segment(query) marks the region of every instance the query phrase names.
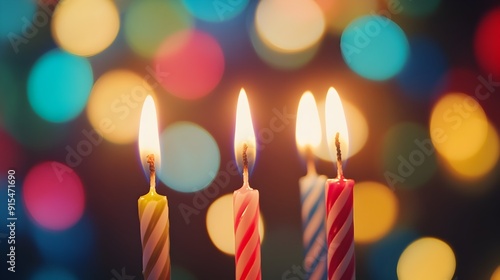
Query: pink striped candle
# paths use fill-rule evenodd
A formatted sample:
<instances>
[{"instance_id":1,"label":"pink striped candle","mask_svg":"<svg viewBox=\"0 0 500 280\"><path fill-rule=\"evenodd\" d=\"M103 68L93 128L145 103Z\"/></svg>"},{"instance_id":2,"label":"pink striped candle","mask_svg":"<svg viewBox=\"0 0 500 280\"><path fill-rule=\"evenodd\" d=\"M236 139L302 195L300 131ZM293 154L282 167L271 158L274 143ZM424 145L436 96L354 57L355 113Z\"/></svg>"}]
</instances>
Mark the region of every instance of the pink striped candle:
<instances>
[{"instance_id":1,"label":"pink striped candle","mask_svg":"<svg viewBox=\"0 0 500 280\"><path fill-rule=\"evenodd\" d=\"M261 280L261 259L260 246L259 223L259 191L251 188L248 182L249 172L249 161L253 163L255 159L256 144L248 101L245 91L242 89L239 96L236 117L236 122L234 146L236 161L243 174L243 186L234 192L233 197L234 226L235 242L235 270L236 280Z\"/></svg>"},{"instance_id":2,"label":"pink striped candle","mask_svg":"<svg viewBox=\"0 0 500 280\"><path fill-rule=\"evenodd\" d=\"M259 220L259 194L258 190L252 189L249 185L247 179L242 187L234 192L233 198L234 220L235 245L235 254L236 276L236 280L250 279L254 280L261 279L261 256L260 251ZM249 176L247 171L246 173L245 177Z\"/></svg>"}]
</instances>

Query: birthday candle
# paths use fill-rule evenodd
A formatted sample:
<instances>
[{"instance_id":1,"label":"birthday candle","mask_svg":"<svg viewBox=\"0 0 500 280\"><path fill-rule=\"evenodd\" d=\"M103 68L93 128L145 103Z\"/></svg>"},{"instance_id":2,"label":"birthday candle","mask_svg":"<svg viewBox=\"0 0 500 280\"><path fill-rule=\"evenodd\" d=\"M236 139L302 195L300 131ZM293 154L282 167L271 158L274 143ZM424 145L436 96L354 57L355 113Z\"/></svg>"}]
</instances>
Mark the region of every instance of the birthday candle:
<instances>
[{"instance_id":1,"label":"birthday candle","mask_svg":"<svg viewBox=\"0 0 500 280\"><path fill-rule=\"evenodd\" d=\"M243 182L243 186L234 192L233 197L234 224L235 242L235 250L236 280L261 280L261 259L260 246L259 223L259 194L258 190L252 189L248 183L249 171L249 156L253 162L255 158L255 147L256 143L253 128L249 106L245 91L242 89L239 96L236 118L236 124L234 145L237 164L242 163Z\"/></svg>"},{"instance_id":2,"label":"birthday candle","mask_svg":"<svg viewBox=\"0 0 500 280\"><path fill-rule=\"evenodd\" d=\"M143 168L149 171L150 183L150 191L139 198L138 203L141 239L143 255L143 275L145 280L161 280L170 279L171 270L170 261L169 208L166 196L161 195L156 192L156 166L160 166L160 150L156 112L154 102L151 96L147 96L142 109L139 136L139 144L140 156L143 161Z\"/></svg>"},{"instance_id":3,"label":"birthday candle","mask_svg":"<svg viewBox=\"0 0 500 280\"><path fill-rule=\"evenodd\" d=\"M307 164L307 174L299 179L299 184L301 196L303 233L304 259L304 269L306 273L306 279L313 280L324 280L327 276L327 251L325 227L325 193L324 189L326 176L317 174L314 162L313 150L318 147L321 142L321 127L319 115L314 97L310 91L303 94L300 100L297 112L296 131L296 140L299 151L305 156Z\"/></svg>"},{"instance_id":4,"label":"birthday candle","mask_svg":"<svg viewBox=\"0 0 500 280\"><path fill-rule=\"evenodd\" d=\"M326 185L326 210L327 222L326 227L328 250L328 280L355 280L354 228L353 215L353 193L354 181L349 179L345 179L343 175L340 136L347 144L348 140L348 134L344 111L338 93L332 88L329 89L325 103L326 127L327 139L329 144L333 142L333 146L328 145L332 154L336 153L337 165L337 178L327 180Z\"/></svg>"}]
</instances>

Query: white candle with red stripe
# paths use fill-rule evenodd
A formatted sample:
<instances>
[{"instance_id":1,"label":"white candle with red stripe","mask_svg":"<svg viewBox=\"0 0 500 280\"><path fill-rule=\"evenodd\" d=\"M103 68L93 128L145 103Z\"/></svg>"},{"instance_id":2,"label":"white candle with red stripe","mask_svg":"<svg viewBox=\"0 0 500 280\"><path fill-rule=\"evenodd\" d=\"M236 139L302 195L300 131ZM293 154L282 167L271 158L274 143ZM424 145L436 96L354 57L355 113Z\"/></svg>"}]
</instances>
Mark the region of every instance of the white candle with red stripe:
<instances>
[{"instance_id":1,"label":"white candle with red stripe","mask_svg":"<svg viewBox=\"0 0 500 280\"><path fill-rule=\"evenodd\" d=\"M234 192L233 197L234 224L235 242L235 280L261 280L261 259L260 246L259 223L259 194L258 190L252 189L248 183L249 169L250 165L255 161L256 147L255 136L247 97L245 91L242 89L239 94L236 117L236 123L234 145L236 161L243 174L243 186Z\"/></svg>"},{"instance_id":2,"label":"white candle with red stripe","mask_svg":"<svg viewBox=\"0 0 500 280\"><path fill-rule=\"evenodd\" d=\"M350 179L345 179L343 174L341 150L347 154L348 132L343 107L337 92L331 87L327 94L325 108L327 140L329 144L330 151L336 159L337 165L337 178L327 180L326 185L326 229L328 249L328 280L355 280L355 275L354 228L353 215L353 193L354 181ZM345 147L341 149L341 142Z\"/></svg>"}]
</instances>

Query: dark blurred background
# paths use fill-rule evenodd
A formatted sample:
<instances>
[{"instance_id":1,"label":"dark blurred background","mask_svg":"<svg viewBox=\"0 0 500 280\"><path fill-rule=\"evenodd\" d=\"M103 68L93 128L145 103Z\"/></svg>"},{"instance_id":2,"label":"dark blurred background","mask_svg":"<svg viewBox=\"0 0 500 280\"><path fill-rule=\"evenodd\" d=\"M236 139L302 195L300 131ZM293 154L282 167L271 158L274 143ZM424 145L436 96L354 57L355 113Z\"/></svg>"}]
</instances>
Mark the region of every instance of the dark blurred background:
<instances>
[{"instance_id":1,"label":"dark blurred background","mask_svg":"<svg viewBox=\"0 0 500 280\"><path fill-rule=\"evenodd\" d=\"M15 217L15 231L0 226L0 279L142 279L141 251L137 199L149 190L138 154L137 137L140 109L146 94L153 94L157 106L162 148L162 165L157 191L169 197L172 279L234 279L234 257L222 249L231 245L231 205L227 196L242 185L242 177L232 172L234 123L237 97L242 86L248 94L259 149L249 184L260 191L260 206L265 230L262 245L262 279L301 279L302 251L299 180L307 172L303 156L296 150L295 121L299 97L308 89L315 95L321 116L328 87L335 87L344 103L349 131L351 153L344 167L346 177L355 179L356 279L397 279L421 271L430 279L500 279L500 193L499 174L500 8L498 1L398 0L330 1L324 0L264 1L124 0L0 1L0 221L7 226ZM316 152L318 173L333 177L337 176L325 144ZM8 271L10 247L10 240L15 239L15 273ZM8 170L15 170L15 187L8 187ZM16 201L9 210L7 201L13 197Z\"/></svg>"}]
</instances>

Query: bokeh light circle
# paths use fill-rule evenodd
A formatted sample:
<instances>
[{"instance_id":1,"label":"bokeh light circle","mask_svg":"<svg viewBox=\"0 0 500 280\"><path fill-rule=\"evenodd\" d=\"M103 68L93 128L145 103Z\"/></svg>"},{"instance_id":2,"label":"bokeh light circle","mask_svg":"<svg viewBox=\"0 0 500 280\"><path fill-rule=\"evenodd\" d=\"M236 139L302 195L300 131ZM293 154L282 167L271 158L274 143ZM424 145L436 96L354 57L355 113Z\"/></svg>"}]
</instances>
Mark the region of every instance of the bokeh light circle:
<instances>
[{"instance_id":1,"label":"bokeh light circle","mask_svg":"<svg viewBox=\"0 0 500 280\"><path fill-rule=\"evenodd\" d=\"M439 239L430 237L425 237L412 242L402 253L398 262L397 271L398 279L403 280L419 280L424 279L433 280L452 279L456 268L456 262L454 253L448 244Z\"/></svg>"},{"instance_id":2,"label":"bokeh light circle","mask_svg":"<svg viewBox=\"0 0 500 280\"><path fill-rule=\"evenodd\" d=\"M354 238L357 243L370 243L378 241L388 233L393 227L397 218L399 210L399 204L395 193L386 186L376 182L363 182L355 184L354 193Z\"/></svg>"},{"instance_id":3,"label":"bokeh light circle","mask_svg":"<svg viewBox=\"0 0 500 280\"><path fill-rule=\"evenodd\" d=\"M87 112L87 116L94 130L88 133L96 132L108 141L119 144L124 144L137 141L138 136L140 116L142 105L147 95L155 95L152 88L147 81L154 78L149 75L142 77L130 70L117 69L104 73L95 83L88 101Z\"/></svg>"},{"instance_id":4,"label":"bokeh light circle","mask_svg":"<svg viewBox=\"0 0 500 280\"><path fill-rule=\"evenodd\" d=\"M500 48L500 36L498 36L498 31L500 28L500 7L498 7L489 11L486 15L484 15L477 27L474 40L475 55L478 62L486 72L493 74L496 76L500 76L500 52L498 51Z\"/></svg>"},{"instance_id":5,"label":"bokeh light circle","mask_svg":"<svg viewBox=\"0 0 500 280\"><path fill-rule=\"evenodd\" d=\"M29 279L30 280L76 280L79 279L72 274L72 273L64 268L60 267L52 266L43 266L35 271Z\"/></svg>"},{"instance_id":6,"label":"bokeh light circle","mask_svg":"<svg viewBox=\"0 0 500 280\"><path fill-rule=\"evenodd\" d=\"M113 42L117 35L119 30L120 22L119 14L116 6L112 0L73 0L71 1L63 1L58 4L52 18L52 33L54 38L60 47L73 54L84 56L92 56L104 50Z\"/></svg>"},{"instance_id":7,"label":"bokeh light circle","mask_svg":"<svg viewBox=\"0 0 500 280\"><path fill-rule=\"evenodd\" d=\"M153 57L158 48L167 37L181 30L188 29L193 25L193 21L187 10L179 3L172 1L135 1L130 4L125 15L124 24L125 38L133 51L145 57L149 58Z\"/></svg>"},{"instance_id":8,"label":"bokeh light circle","mask_svg":"<svg viewBox=\"0 0 500 280\"><path fill-rule=\"evenodd\" d=\"M433 145L429 135L425 127L416 123L404 122L391 127L384 137L383 156L384 176L389 187L394 188L404 187L405 188L412 188L424 185L435 173L437 166L437 162Z\"/></svg>"},{"instance_id":9,"label":"bokeh light circle","mask_svg":"<svg viewBox=\"0 0 500 280\"><path fill-rule=\"evenodd\" d=\"M463 160L475 155L483 145L486 139L488 131L488 123L486 115L480 104L475 98L462 93L450 93L441 97L435 105L432 111L430 119L430 134L434 145L436 149L445 159Z\"/></svg>"},{"instance_id":10,"label":"bokeh light circle","mask_svg":"<svg viewBox=\"0 0 500 280\"><path fill-rule=\"evenodd\" d=\"M69 167L61 163L53 161L39 163L31 169L26 176L23 186L23 199L29 214L36 223L45 228L51 230L64 230L74 225L82 216L85 206L85 195L82 183L78 175Z\"/></svg>"},{"instance_id":11,"label":"bokeh light circle","mask_svg":"<svg viewBox=\"0 0 500 280\"><path fill-rule=\"evenodd\" d=\"M408 58L409 50L409 45L405 33L396 23L385 17L372 15L359 18L354 21L345 28L341 37L341 51L345 62L352 70L362 77L373 80L385 80L391 78L402 70Z\"/></svg>"},{"instance_id":12,"label":"bokeh light circle","mask_svg":"<svg viewBox=\"0 0 500 280\"><path fill-rule=\"evenodd\" d=\"M349 132L349 154L342 154L342 158L345 160L357 154L365 145L368 139L369 131L368 123L362 112L353 104L345 100L341 100L343 105ZM318 109L320 116L322 135L322 139L320 145L314 152L316 156L326 161L332 161L331 156L326 138L326 127L324 123L325 117L325 100L318 102Z\"/></svg>"},{"instance_id":13,"label":"bokeh light circle","mask_svg":"<svg viewBox=\"0 0 500 280\"><path fill-rule=\"evenodd\" d=\"M488 127L488 131L485 142L483 144L475 154L463 160L451 158L447 159L447 167L457 179L472 181L483 177L493 170L497 163L499 158L500 148L500 140L497 132L494 126L490 123ZM474 188L474 185L470 186Z\"/></svg>"},{"instance_id":14,"label":"bokeh light circle","mask_svg":"<svg viewBox=\"0 0 500 280\"><path fill-rule=\"evenodd\" d=\"M220 163L220 152L217 143L210 133L200 126L196 124L188 122L178 122L171 125L164 130L160 137L160 142L162 149L162 164L159 176L160 180L169 187L177 191L184 192L196 192L208 186L215 177L219 169Z\"/></svg>"},{"instance_id":15,"label":"bokeh light circle","mask_svg":"<svg viewBox=\"0 0 500 280\"><path fill-rule=\"evenodd\" d=\"M93 81L93 75L91 66L87 59L83 58L58 50L53 50L40 57L34 65L30 73L28 80L28 101L35 112L42 118L48 121L57 123L69 121L73 119L79 115L86 105Z\"/></svg>"},{"instance_id":16,"label":"bokeh light circle","mask_svg":"<svg viewBox=\"0 0 500 280\"><path fill-rule=\"evenodd\" d=\"M235 251L234 223L233 210L233 198L232 194L225 194L213 202L208 208L206 220L206 225L209 237L215 246L221 251L229 255L234 255ZM262 216L260 212L259 219L259 226L260 242L262 243L264 239L264 224Z\"/></svg>"},{"instance_id":17,"label":"bokeh light circle","mask_svg":"<svg viewBox=\"0 0 500 280\"><path fill-rule=\"evenodd\" d=\"M327 23L329 28L332 33L337 34L341 34L344 29L354 20L359 17L368 15L373 12L378 10L378 4L376 0L353 1L349 0L339 0L335 1L327 0L323 0L324 4L322 6L327 18ZM320 0L316 2L320 2Z\"/></svg>"},{"instance_id":18,"label":"bokeh light circle","mask_svg":"<svg viewBox=\"0 0 500 280\"><path fill-rule=\"evenodd\" d=\"M211 1L187 0L181 0L191 14L197 18L205 21L212 22L221 22L229 20L237 16L243 12L247 6L250 0Z\"/></svg>"},{"instance_id":19,"label":"bokeh light circle","mask_svg":"<svg viewBox=\"0 0 500 280\"><path fill-rule=\"evenodd\" d=\"M218 42L209 34L201 31L193 30L179 32L169 37L163 42L155 56L155 63L160 71L156 72L157 79L167 92L184 99L198 99L208 94L217 86L221 79L224 71L224 54Z\"/></svg>"},{"instance_id":20,"label":"bokeh light circle","mask_svg":"<svg viewBox=\"0 0 500 280\"><path fill-rule=\"evenodd\" d=\"M442 49L432 40L425 38L414 38L410 40L410 53L408 61L402 70L397 76L397 81L404 90L404 93L417 100L428 100L432 98L432 96L438 92L447 68L446 60Z\"/></svg>"},{"instance_id":21,"label":"bokeh light circle","mask_svg":"<svg viewBox=\"0 0 500 280\"><path fill-rule=\"evenodd\" d=\"M296 0L292 1L282 0L269 0L265 1L260 1L257 7L255 18L255 24L257 33L267 45L279 51L286 52L297 52L308 48L318 42L323 35L325 30L325 21L323 13L321 9L315 1L303 0Z\"/></svg>"}]
</instances>

